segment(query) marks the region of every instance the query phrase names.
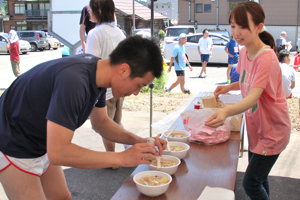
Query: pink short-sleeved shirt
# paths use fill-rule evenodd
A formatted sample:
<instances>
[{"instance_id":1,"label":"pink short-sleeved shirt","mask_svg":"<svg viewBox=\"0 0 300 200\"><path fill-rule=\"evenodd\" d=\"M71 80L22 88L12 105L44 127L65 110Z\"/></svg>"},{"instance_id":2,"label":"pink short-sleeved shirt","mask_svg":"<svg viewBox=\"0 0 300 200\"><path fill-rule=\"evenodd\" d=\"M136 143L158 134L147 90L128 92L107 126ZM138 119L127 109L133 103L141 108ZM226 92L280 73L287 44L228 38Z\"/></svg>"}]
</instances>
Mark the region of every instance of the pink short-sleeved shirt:
<instances>
[{"instance_id":1,"label":"pink short-sleeved shirt","mask_svg":"<svg viewBox=\"0 0 300 200\"><path fill-rule=\"evenodd\" d=\"M242 49L239 56L239 61L236 70L240 75L239 84L243 98L247 97L248 93L251 88L263 88L264 90L257 102L255 106L245 111L249 146L251 152L262 155L276 155L282 152L286 147L289 141L291 129L291 124L289 116L287 103L282 85L282 76L279 63L276 54L269 46L265 46L252 61L248 60L246 48Z\"/></svg>"}]
</instances>

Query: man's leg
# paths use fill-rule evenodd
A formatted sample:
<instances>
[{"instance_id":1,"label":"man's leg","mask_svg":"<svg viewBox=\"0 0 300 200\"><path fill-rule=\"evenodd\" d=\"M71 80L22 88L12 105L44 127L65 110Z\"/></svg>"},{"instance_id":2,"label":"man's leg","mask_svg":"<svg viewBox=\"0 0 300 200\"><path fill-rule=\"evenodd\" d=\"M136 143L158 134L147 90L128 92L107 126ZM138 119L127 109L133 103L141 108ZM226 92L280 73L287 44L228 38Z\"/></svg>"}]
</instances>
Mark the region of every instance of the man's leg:
<instances>
[{"instance_id":1,"label":"man's leg","mask_svg":"<svg viewBox=\"0 0 300 200\"><path fill-rule=\"evenodd\" d=\"M47 172L42 176L40 178L45 195L47 200L71 200L71 195L67 187L67 186L64 174L61 166L50 165L50 166Z\"/></svg>"},{"instance_id":2,"label":"man's leg","mask_svg":"<svg viewBox=\"0 0 300 200\"><path fill-rule=\"evenodd\" d=\"M182 93L185 93L185 76L178 76L178 81L179 79L180 86Z\"/></svg>"},{"instance_id":3,"label":"man's leg","mask_svg":"<svg viewBox=\"0 0 300 200\"><path fill-rule=\"evenodd\" d=\"M177 75L177 80L171 85L169 89L172 90L173 89L180 83L179 78Z\"/></svg>"},{"instance_id":4,"label":"man's leg","mask_svg":"<svg viewBox=\"0 0 300 200\"><path fill-rule=\"evenodd\" d=\"M32 175L24 172L19 169L18 169L12 165L10 165L10 166L1 172L0 173L0 181L3 187L8 198L8 199L19 200L25 199L36 200L44 200L46 199L40 179L38 176Z\"/></svg>"}]
</instances>

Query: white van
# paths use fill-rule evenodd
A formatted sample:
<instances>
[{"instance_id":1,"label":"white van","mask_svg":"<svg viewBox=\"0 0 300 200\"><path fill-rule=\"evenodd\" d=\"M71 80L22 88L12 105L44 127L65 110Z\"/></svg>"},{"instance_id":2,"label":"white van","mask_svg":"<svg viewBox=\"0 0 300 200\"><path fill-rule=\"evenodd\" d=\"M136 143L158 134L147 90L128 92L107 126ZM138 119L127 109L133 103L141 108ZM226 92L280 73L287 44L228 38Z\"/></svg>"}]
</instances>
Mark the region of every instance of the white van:
<instances>
[{"instance_id":1,"label":"white van","mask_svg":"<svg viewBox=\"0 0 300 200\"><path fill-rule=\"evenodd\" d=\"M165 45L168 40L171 40L179 36L181 33L192 34L196 33L195 27L192 25L180 25L176 26L171 26L167 28L166 34L164 39L163 50L164 52Z\"/></svg>"}]
</instances>

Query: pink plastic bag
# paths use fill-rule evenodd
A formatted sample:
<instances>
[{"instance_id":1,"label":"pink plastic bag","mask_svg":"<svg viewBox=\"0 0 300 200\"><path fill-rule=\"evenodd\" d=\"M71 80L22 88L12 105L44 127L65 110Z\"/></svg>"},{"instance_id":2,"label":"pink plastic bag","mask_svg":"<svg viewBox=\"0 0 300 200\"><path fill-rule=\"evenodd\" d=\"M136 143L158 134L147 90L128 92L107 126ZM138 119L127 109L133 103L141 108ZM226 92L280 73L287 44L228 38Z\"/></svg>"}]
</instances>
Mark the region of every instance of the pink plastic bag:
<instances>
[{"instance_id":1,"label":"pink plastic bag","mask_svg":"<svg viewBox=\"0 0 300 200\"><path fill-rule=\"evenodd\" d=\"M230 121L232 117L228 117L225 121L224 125L221 126L217 128L212 128L204 125L204 123L215 111L209 108L206 108L198 110L191 109L181 113L181 118L182 118L185 130L186 130L191 133L189 140L193 142L199 142L207 144L215 144L227 141L230 137Z\"/></svg>"}]
</instances>

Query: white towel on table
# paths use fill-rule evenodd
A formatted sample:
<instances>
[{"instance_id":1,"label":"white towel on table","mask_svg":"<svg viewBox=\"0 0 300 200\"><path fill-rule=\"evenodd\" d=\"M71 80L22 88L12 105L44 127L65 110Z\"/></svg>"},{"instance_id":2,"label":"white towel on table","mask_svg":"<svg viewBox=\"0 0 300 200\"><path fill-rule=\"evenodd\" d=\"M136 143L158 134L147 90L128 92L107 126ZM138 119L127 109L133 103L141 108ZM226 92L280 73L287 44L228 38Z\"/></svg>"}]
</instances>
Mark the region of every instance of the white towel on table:
<instances>
[{"instance_id":1,"label":"white towel on table","mask_svg":"<svg viewBox=\"0 0 300 200\"><path fill-rule=\"evenodd\" d=\"M235 200L235 196L233 191L228 189L216 187L212 187L206 186L205 188L197 200Z\"/></svg>"}]
</instances>

